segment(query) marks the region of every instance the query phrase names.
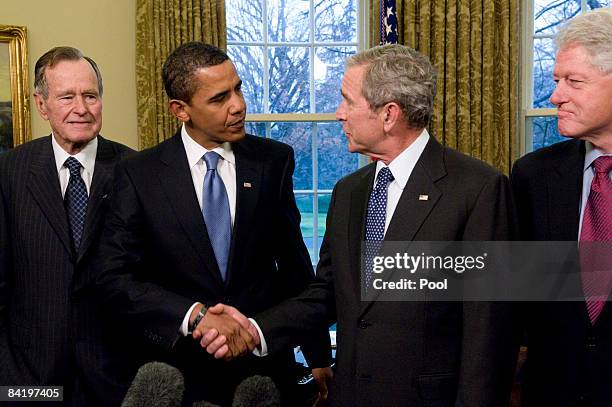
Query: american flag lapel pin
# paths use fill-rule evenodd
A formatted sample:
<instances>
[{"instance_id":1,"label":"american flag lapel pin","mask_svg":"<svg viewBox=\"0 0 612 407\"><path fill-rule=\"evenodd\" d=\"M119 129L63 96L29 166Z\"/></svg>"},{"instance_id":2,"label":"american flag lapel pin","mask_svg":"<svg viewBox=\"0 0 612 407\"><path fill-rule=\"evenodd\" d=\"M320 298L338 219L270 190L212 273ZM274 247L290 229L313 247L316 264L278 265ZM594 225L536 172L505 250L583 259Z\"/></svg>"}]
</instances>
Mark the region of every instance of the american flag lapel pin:
<instances>
[{"instance_id":1,"label":"american flag lapel pin","mask_svg":"<svg viewBox=\"0 0 612 407\"><path fill-rule=\"evenodd\" d=\"M425 194L421 194L420 196L419 194L419 201L428 201L429 197L429 196Z\"/></svg>"},{"instance_id":2,"label":"american flag lapel pin","mask_svg":"<svg viewBox=\"0 0 612 407\"><path fill-rule=\"evenodd\" d=\"M243 185L244 188L251 188L252 186L253 185L249 182L244 182Z\"/></svg>"}]
</instances>

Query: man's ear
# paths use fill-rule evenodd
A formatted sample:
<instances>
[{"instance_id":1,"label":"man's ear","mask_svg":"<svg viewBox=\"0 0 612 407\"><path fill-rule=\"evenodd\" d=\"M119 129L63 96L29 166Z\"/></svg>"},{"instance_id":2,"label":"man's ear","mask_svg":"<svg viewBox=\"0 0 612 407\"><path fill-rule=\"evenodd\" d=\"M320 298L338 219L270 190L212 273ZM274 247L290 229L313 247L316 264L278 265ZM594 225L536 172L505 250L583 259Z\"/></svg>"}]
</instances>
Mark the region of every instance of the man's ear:
<instances>
[{"instance_id":1,"label":"man's ear","mask_svg":"<svg viewBox=\"0 0 612 407\"><path fill-rule=\"evenodd\" d=\"M403 114L401 108L397 103L393 102L388 102L390 103L385 104L382 109L384 131L388 132L395 126L399 123Z\"/></svg>"},{"instance_id":2,"label":"man's ear","mask_svg":"<svg viewBox=\"0 0 612 407\"><path fill-rule=\"evenodd\" d=\"M182 122L187 122L190 120L190 116L186 109L189 106L185 102L175 99L169 100L169 109L172 114Z\"/></svg>"},{"instance_id":3,"label":"man's ear","mask_svg":"<svg viewBox=\"0 0 612 407\"><path fill-rule=\"evenodd\" d=\"M36 108L40 115L43 119L48 120L48 116L46 107L46 103L42 95L38 94L39 93L35 93L33 94Z\"/></svg>"}]
</instances>

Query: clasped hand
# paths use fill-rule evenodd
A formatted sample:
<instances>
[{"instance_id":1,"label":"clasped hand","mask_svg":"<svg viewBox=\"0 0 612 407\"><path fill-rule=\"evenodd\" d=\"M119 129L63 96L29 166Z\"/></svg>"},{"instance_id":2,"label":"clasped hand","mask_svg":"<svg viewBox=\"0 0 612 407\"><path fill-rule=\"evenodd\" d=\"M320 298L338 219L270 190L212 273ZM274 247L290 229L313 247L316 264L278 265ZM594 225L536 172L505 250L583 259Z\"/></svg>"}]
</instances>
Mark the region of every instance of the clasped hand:
<instances>
[{"instance_id":1,"label":"clasped hand","mask_svg":"<svg viewBox=\"0 0 612 407\"><path fill-rule=\"evenodd\" d=\"M193 338L200 341L200 345L210 354L214 355L215 359L221 359L230 360L236 357L241 356L253 351L254 348L260 344L260 340L258 332L254 325L241 313L236 308L222 304L218 304L213 307L208 308L207 312L198 325L194 330L192 334Z\"/></svg>"}]
</instances>

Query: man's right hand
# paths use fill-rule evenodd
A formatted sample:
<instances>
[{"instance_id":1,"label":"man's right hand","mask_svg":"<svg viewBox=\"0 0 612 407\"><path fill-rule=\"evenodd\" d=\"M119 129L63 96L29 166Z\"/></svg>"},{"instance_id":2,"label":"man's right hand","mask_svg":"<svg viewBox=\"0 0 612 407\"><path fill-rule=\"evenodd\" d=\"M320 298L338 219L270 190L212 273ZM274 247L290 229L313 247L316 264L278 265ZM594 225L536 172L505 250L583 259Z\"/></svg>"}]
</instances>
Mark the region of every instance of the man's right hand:
<instances>
[{"instance_id":1,"label":"man's right hand","mask_svg":"<svg viewBox=\"0 0 612 407\"><path fill-rule=\"evenodd\" d=\"M201 347L206 348L208 353L214 354L215 358L222 358L226 360L230 360L245 353L246 352L235 352L232 344L237 341L240 342L240 337L236 337L236 332L230 333L229 334L212 325L212 329L204 330L196 329L194 332L194 339L200 339ZM239 311L235 308L224 304L218 304L208 309L205 317L209 315L225 319L229 318L239 325L241 329L239 332L243 336L243 331L247 331L249 338L253 339L253 344L249 343L248 352L252 351L260 342L259 333L253 324Z\"/></svg>"},{"instance_id":2,"label":"man's right hand","mask_svg":"<svg viewBox=\"0 0 612 407\"><path fill-rule=\"evenodd\" d=\"M251 333L251 324L245 317L241 320L238 316L234 317L229 313L224 311L224 307L228 306L219 305L209 308L204 316L192 333L193 338L201 341L202 347L206 349L208 353L213 354L215 358L229 360L248 353L252 351L257 345L260 340L256 332L256 339ZM200 310L197 306L194 310L195 315Z\"/></svg>"}]
</instances>

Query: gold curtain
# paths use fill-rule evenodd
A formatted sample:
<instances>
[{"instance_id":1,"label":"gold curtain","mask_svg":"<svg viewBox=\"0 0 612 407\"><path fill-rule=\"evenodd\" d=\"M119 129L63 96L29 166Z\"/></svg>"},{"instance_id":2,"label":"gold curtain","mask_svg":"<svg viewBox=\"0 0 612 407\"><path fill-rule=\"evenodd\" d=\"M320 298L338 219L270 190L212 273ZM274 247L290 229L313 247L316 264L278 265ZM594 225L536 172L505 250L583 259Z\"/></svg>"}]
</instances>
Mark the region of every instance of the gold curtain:
<instances>
[{"instance_id":1,"label":"gold curtain","mask_svg":"<svg viewBox=\"0 0 612 407\"><path fill-rule=\"evenodd\" d=\"M168 112L168 100L164 90L161 75L162 66L169 53L182 44L189 41L202 41L226 49L225 0L136 0L136 74L139 147L142 149L153 146L173 135L178 128L178 121Z\"/></svg>"},{"instance_id":2,"label":"gold curtain","mask_svg":"<svg viewBox=\"0 0 612 407\"><path fill-rule=\"evenodd\" d=\"M396 0L400 43L410 46L429 56L438 71L437 93L433 118L429 130L438 140L451 147L487 162L507 174L518 152L518 124L519 0ZM379 38L379 0L370 0L371 44L376 44Z\"/></svg>"}]
</instances>

